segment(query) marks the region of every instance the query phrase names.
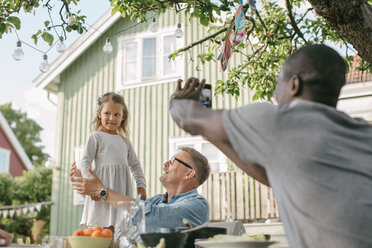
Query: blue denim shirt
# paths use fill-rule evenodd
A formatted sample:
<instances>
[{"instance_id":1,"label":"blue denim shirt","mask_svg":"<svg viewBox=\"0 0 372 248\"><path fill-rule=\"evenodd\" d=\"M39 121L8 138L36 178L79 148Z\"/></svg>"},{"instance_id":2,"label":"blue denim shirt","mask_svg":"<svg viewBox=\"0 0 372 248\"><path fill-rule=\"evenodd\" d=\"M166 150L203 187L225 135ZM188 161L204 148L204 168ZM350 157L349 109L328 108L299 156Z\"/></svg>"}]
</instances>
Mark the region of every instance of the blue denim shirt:
<instances>
[{"instance_id":1,"label":"blue denim shirt","mask_svg":"<svg viewBox=\"0 0 372 248\"><path fill-rule=\"evenodd\" d=\"M155 232L162 228L174 229L177 227L184 227L183 220L184 218L188 220L193 227L198 226L209 221L210 211L209 204L205 198L198 194L197 190L194 189L185 193L172 196L167 204L166 202L167 198L167 193L163 195L159 194L147 199L145 202L145 210L146 232Z\"/></svg>"}]
</instances>

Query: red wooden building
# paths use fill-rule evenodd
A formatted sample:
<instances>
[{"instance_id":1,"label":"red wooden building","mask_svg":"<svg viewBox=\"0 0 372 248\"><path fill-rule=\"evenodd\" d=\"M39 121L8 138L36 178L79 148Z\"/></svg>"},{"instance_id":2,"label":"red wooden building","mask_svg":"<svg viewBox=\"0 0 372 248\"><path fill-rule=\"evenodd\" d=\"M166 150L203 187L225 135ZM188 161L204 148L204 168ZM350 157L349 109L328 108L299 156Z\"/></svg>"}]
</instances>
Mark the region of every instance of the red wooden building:
<instances>
[{"instance_id":1,"label":"red wooden building","mask_svg":"<svg viewBox=\"0 0 372 248\"><path fill-rule=\"evenodd\" d=\"M24 170L28 170L32 168L32 164L24 150L9 125L7 121L4 117L0 111L0 173L10 173L13 177L18 176L22 176Z\"/></svg>"}]
</instances>

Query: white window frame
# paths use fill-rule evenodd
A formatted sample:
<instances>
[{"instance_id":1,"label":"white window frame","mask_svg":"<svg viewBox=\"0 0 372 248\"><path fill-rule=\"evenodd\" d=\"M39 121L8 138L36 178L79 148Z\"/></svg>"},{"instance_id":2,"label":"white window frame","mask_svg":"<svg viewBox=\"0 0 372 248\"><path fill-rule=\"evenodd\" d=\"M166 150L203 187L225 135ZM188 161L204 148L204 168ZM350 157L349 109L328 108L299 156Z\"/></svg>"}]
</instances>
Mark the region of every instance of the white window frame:
<instances>
[{"instance_id":1,"label":"white window frame","mask_svg":"<svg viewBox=\"0 0 372 248\"><path fill-rule=\"evenodd\" d=\"M193 145L196 150L202 153L202 145L207 143L211 144L211 143L205 140L200 136L194 136L190 137L185 137L169 138L169 157L173 156L177 151L176 147L179 146L186 146ZM227 171L227 159L225 155L217 148L218 152L218 161L220 166L218 172L222 172ZM215 162L216 160L214 161L208 161L211 162Z\"/></svg>"},{"instance_id":2,"label":"white window frame","mask_svg":"<svg viewBox=\"0 0 372 248\"><path fill-rule=\"evenodd\" d=\"M126 89L171 82L184 77L184 56L179 56L175 59L176 67L176 73L164 75L163 70L164 63L163 62L164 37L173 35L177 27L175 26L160 29L155 33L148 31L141 33L132 34L120 36L117 38L118 46L118 51L116 71L116 91ZM137 71L138 79L127 82L122 82L124 71L123 59L125 55L124 45L128 42L137 42L137 60L139 64L137 67ZM153 77L142 78L143 39L156 38L156 75ZM181 38L176 38L176 50L184 46L184 36Z\"/></svg>"},{"instance_id":3,"label":"white window frame","mask_svg":"<svg viewBox=\"0 0 372 248\"><path fill-rule=\"evenodd\" d=\"M10 158L11 150L1 147L0 148L0 153L4 153L5 155L5 166L4 171L0 171L0 173L8 173L10 170Z\"/></svg>"}]
</instances>

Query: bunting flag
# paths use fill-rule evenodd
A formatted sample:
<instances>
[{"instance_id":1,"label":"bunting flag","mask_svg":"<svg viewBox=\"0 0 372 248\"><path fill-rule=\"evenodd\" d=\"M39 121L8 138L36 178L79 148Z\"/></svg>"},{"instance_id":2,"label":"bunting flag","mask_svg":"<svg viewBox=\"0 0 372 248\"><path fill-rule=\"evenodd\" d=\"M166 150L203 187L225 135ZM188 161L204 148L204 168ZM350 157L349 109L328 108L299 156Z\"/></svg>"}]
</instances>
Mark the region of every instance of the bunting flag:
<instances>
[{"instance_id":1,"label":"bunting flag","mask_svg":"<svg viewBox=\"0 0 372 248\"><path fill-rule=\"evenodd\" d=\"M235 15L235 32L233 42L236 45L244 41L246 35L245 22L245 13L244 13L242 8L243 6L242 0L241 1L237 11Z\"/></svg>"},{"instance_id":2,"label":"bunting flag","mask_svg":"<svg viewBox=\"0 0 372 248\"><path fill-rule=\"evenodd\" d=\"M17 209L16 212L17 217L18 217L22 214L22 210L21 209Z\"/></svg>"},{"instance_id":3,"label":"bunting flag","mask_svg":"<svg viewBox=\"0 0 372 248\"><path fill-rule=\"evenodd\" d=\"M29 213L34 213L35 211L40 212L43 205L51 205L54 203L50 201L48 202L44 202L25 204L21 205L7 206L0 206L0 218L8 218L6 217L12 218L15 216L19 217L20 216L23 214L23 215L27 215Z\"/></svg>"},{"instance_id":4,"label":"bunting flag","mask_svg":"<svg viewBox=\"0 0 372 248\"><path fill-rule=\"evenodd\" d=\"M28 208L23 208L22 211L24 215L26 215L28 211Z\"/></svg>"},{"instance_id":5,"label":"bunting flag","mask_svg":"<svg viewBox=\"0 0 372 248\"><path fill-rule=\"evenodd\" d=\"M15 211L16 210L12 209L10 210L9 211L9 216L11 219L14 215Z\"/></svg>"},{"instance_id":6,"label":"bunting flag","mask_svg":"<svg viewBox=\"0 0 372 248\"><path fill-rule=\"evenodd\" d=\"M246 36L245 19L245 14L243 8L243 0L241 0L233 20L228 29L222 44L222 48L220 53L218 56L218 60L220 60L222 72L227 69L228 62L232 54L232 45L237 45L244 41ZM250 8L255 10L255 0L249 0L249 5L252 7ZM251 3L254 4L254 7L251 6Z\"/></svg>"},{"instance_id":7,"label":"bunting flag","mask_svg":"<svg viewBox=\"0 0 372 248\"><path fill-rule=\"evenodd\" d=\"M42 204L38 204L36 205L35 206L35 207L38 213L39 212L40 212Z\"/></svg>"}]
</instances>

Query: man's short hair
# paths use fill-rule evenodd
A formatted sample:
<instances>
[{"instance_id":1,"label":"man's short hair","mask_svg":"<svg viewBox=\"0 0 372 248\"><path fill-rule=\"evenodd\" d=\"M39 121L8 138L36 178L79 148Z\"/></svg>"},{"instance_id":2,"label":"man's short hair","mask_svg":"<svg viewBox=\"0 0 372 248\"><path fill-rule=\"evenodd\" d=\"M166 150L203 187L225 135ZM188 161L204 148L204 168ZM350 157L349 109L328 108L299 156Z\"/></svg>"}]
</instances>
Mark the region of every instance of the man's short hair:
<instances>
[{"instance_id":1,"label":"man's short hair","mask_svg":"<svg viewBox=\"0 0 372 248\"><path fill-rule=\"evenodd\" d=\"M208 178L210 174L210 166L207 158L202 154L193 148L189 147L181 147L180 150L184 151L191 155L191 160L192 158L194 165L195 163L196 176L199 183L199 185L203 184Z\"/></svg>"},{"instance_id":2,"label":"man's short hair","mask_svg":"<svg viewBox=\"0 0 372 248\"><path fill-rule=\"evenodd\" d=\"M283 67L284 78L287 82L292 76L297 75L302 82L303 86L309 91L311 99L314 101L333 106L336 105L341 89L345 82L346 65L342 57L333 49L325 45L319 44L305 46L297 50L290 56L286 60Z\"/></svg>"}]
</instances>

